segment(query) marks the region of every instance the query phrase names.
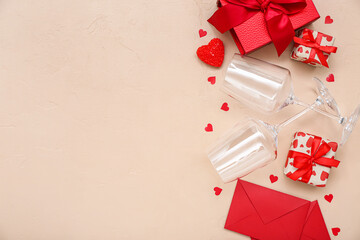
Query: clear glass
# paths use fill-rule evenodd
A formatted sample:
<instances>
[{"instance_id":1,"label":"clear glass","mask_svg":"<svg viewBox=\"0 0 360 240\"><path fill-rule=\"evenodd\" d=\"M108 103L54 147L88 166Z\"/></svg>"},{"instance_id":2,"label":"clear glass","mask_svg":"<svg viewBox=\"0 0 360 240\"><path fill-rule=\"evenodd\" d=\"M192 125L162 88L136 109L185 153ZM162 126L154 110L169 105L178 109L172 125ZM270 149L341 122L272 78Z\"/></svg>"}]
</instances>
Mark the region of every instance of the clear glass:
<instances>
[{"instance_id":1,"label":"clear glass","mask_svg":"<svg viewBox=\"0 0 360 240\"><path fill-rule=\"evenodd\" d=\"M208 156L212 164L224 182L229 182L244 176L258 168L266 165L276 158L276 147L273 134L258 120L251 119L247 119L247 121L236 125L223 136L217 142L208 153Z\"/></svg>"},{"instance_id":2,"label":"clear glass","mask_svg":"<svg viewBox=\"0 0 360 240\"><path fill-rule=\"evenodd\" d=\"M337 103L323 83L318 78L313 78L316 83L319 96L326 105L328 109L323 109L316 106L312 107L305 102L299 99L294 95L291 80L291 75L289 70L280 66L276 65L251 57L238 54L234 54L233 58L227 69L223 89L227 94L241 102L248 107L257 111L267 113L274 113L291 104L297 104L315 111L335 120L342 125L343 131L340 144L342 145L346 142L359 118L360 112L360 107L356 108L350 117L343 117L340 113Z\"/></svg>"},{"instance_id":3,"label":"clear glass","mask_svg":"<svg viewBox=\"0 0 360 240\"><path fill-rule=\"evenodd\" d=\"M292 93L291 77L290 72L288 69L257 59L251 57L235 54L227 69L225 80L223 86L223 90L232 97L243 103L248 107L258 111L272 113L280 110L286 102L286 101L291 99Z\"/></svg>"},{"instance_id":4,"label":"clear glass","mask_svg":"<svg viewBox=\"0 0 360 240\"><path fill-rule=\"evenodd\" d=\"M212 148L208 152L208 157L217 172L225 183L230 182L245 176L255 170L266 165L276 159L277 143L277 136L280 129L293 121L307 112L311 110L311 108L306 108L306 109L287 120L277 125L271 125L260 120L251 119L251 118L237 124L218 140ZM322 104L320 97L311 107Z\"/></svg>"}]
</instances>

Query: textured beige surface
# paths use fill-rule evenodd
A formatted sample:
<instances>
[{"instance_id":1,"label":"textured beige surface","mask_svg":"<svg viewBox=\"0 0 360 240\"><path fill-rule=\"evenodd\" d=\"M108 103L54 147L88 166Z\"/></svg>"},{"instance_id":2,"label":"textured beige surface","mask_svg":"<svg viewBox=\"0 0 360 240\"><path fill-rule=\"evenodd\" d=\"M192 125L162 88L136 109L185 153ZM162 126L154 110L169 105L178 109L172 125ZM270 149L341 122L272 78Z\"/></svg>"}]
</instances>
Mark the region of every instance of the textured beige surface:
<instances>
[{"instance_id":1,"label":"textured beige surface","mask_svg":"<svg viewBox=\"0 0 360 240\"><path fill-rule=\"evenodd\" d=\"M275 124L302 109L292 106L273 116L266 116L252 112L219 91L225 68L236 49L229 34L221 35L205 21L216 8L214 0L144 0L126 1L74 0L1 0L0 5L0 232L0 240L129 239L198 239L225 240L250 238L222 229L236 183L223 184L207 159L205 151L224 131L246 116L255 116ZM355 130L348 143L338 151L337 158L343 161L338 169L333 170L326 188L316 188L289 180L282 173L286 154L293 132L301 130L335 139L341 134L334 122L312 112L282 131L280 135L279 157L275 162L247 176L246 180L311 200L319 200L328 228L341 227L341 233L333 239L351 240L360 239L360 217L359 160L360 124ZM343 113L349 114L360 100L360 42L359 23L360 1L314 0L322 17L313 26L317 30L334 35L340 51L331 57L330 70L313 68L289 59L290 48L278 59L273 46L267 46L251 55L291 68L296 93L310 103L314 98L312 76L324 78L330 73L334 73L336 82L326 84L337 100ZM225 43L226 53L223 67L216 69L204 65L195 56L196 48L208 42L213 37L220 37ZM334 23L326 26L323 20L328 13L333 17ZM207 82L207 76L217 75L217 83L213 86ZM279 176L279 181L271 185L268 177L271 173ZM330 192L335 195L330 205L322 197ZM221 111L220 106L225 101L229 102L230 112ZM207 29L208 35L201 39L198 35L199 28ZM203 128L210 122L214 127L214 132L206 133ZM220 196L215 196L213 190L216 185L224 189Z\"/></svg>"}]
</instances>

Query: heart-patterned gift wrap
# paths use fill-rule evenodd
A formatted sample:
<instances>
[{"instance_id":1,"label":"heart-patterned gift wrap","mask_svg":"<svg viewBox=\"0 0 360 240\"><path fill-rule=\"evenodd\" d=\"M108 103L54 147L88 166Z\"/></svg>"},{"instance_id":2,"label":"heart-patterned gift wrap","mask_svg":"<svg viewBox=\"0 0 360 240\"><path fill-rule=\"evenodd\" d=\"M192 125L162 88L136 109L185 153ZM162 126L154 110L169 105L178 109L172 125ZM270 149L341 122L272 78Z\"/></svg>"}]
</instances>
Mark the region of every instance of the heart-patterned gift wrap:
<instances>
[{"instance_id":1,"label":"heart-patterned gift wrap","mask_svg":"<svg viewBox=\"0 0 360 240\"><path fill-rule=\"evenodd\" d=\"M292 180L304 182L317 187L325 187L330 171L331 167L338 167L339 161L334 159L338 147L337 143L311 134L300 132L296 132L292 141L285 165L284 174Z\"/></svg>"},{"instance_id":2,"label":"heart-patterned gift wrap","mask_svg":"<svg viewBox=\"0 0 360 240\"><path fill-rule=\"evenodd\" d=\"M337 48L333 46L335 41L334 37L310 29L304 28L300 33L299 37L294 37L294 46L291 55L291 59L292 59L317 67L326 66L324 67L329 67L328 62L329 57L331 53L336 53Z\"/></svg>"}]
</instances>

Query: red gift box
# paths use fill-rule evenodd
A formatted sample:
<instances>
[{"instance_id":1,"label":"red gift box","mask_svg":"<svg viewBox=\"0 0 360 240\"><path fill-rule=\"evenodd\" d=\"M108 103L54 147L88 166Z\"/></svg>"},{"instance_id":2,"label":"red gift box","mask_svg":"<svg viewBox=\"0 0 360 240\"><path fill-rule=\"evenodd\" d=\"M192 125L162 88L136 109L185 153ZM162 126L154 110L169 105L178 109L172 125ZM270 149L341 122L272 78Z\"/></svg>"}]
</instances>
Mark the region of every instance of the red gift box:
<instances>
[{"instance_id":1,"label":"red gift box","mask_svg":"<svg viewBox=\"0 0 360 240\"><path fill-rule=\"evenodd\" d=\"M271 38L269 34L263 10L259 10L252 16L244 22L234 27L230 31L241 54L247 54L259 48L272 42ZM298 29L316 20L320 17L312 0L305 0L307 6L297 13L288 15L290 21L294 30ZM219 0L220 8L232 3L227 2L230 0ZM213 24L213 23L210 17L209 22ZM280 55L282 51L277 50ZM271 4L271 0L269 1Z\"/></svg>"}]
</instances>

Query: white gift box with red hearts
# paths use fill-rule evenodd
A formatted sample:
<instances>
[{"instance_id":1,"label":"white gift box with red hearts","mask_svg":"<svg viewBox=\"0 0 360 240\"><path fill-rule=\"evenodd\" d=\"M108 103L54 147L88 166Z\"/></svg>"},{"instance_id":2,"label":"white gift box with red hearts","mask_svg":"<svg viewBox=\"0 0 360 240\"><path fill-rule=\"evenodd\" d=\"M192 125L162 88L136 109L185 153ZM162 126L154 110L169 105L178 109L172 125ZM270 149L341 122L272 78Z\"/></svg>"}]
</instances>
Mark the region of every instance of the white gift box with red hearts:
<instances>
[{"instance_id":1,"label":"white gift box with red hearts","mask_svg":"<svg viewBox=\"0 0 360 240\"><path fill-rule=\"evenodd\" d=\"M313 141L315 137L320 138L314 135L301 132L296 132L293 139L291 143L290 150L286 161L284 170L284 174L289 177L299 169L293 166L294 160L290 153L291 151L296 152L303 153L301 154L311 155L311 150ZM319 187L325 187L327 180L329 176L331 167L321 165L317 163L312 163L312 171L310 179L307 181L301 177L296 180L299 181L304 182L311 185ZM331 148L323 157L331 159L338 162L338 161L334 159L336 152L338 148L338 143L334 142L327 139L321 139L321 143L326 142Z\"/></svg>"},{"instance_id":2,"label":"white gift box with red hearts","mask_svg":"<svg viewBox=\"0 0 360 240\"><path fill-rule=\"evenodd\" d=\"M315 50L311 47L305 46L294 42L294 46L290 57L294 60L306 63L312 66L319 67L323 66L320 60L318 55ZM303 36L304 31L310 31L315 39L320 38L322 39L316 40L319 42L320 46L333 46L335 41L335 38L329 35L323 34L323 33L312 30L306 29L306 28L301 30L299 37L300 39L304 37ZM323 52L323 54L325 58L327 64L330 55L329 53Z\"/></svg>"}]
</instances>

